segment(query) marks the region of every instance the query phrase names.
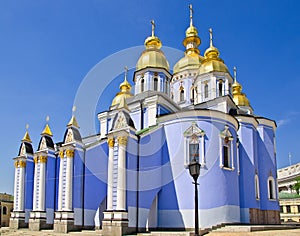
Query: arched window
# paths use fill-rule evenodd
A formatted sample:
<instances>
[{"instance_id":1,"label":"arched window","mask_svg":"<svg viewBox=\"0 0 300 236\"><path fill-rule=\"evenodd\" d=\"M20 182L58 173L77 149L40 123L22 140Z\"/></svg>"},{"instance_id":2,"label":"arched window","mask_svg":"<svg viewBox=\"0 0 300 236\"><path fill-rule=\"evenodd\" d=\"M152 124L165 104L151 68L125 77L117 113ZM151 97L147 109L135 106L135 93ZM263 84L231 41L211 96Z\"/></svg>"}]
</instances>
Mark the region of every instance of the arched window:
<instances>
[{"instance_id":1,"label":"arched window","mask_svg":"<svg viewBox=\"0 0 300 236\"><path fill-rule=\"evenodd\" d=\"M141 92L145 91L144 90L144 79L142 79L141 82Z\"/></svg>"},{"instance_id":2,"label":"arched window","mask_svg":"<svg viewBox=\"0 0 300 236\"><path fill-rule=\"evenodd\" d=\"M204 166L205 165L204 146L204 138L205 132L201 129L200 129L196 123L197 122L193 122L191 126L184 132L184 140L185 160L185 166L187 167L189 163L193 162L195 161L200 163Z\"/></svg>"},{"instance_id":3,"label":"arched window","mask_svg":"<svg viewBox=\"0 0 300 236\"><path fill-rule=\"evenodd\" d=\"M154 91L157 91L158 89L158 79L156 78L154 78Z\"/></svg>"},{"instance_id":4,"label":"arched window","mask_svg":"<svg viewBox=\"0 0 300 236\"><path fill-rule=\"evenodd\" d=\"M181 89L180 92L180 102L183 102L184 100L184 89Z\"/></svg>"},{"instance_id":5,"label":"arched window","mask_svg":"<svg viewBox=\"0 0 300 236\"><path fill-rule=\"evenodd\" d=\"M233 137L230 131L229 132L229 128L226 124L225 127L225 128L220 134L220 167L223 168L227 168L234 169L233 157L232 152L232 143Z\"/></svg>"},{"instance_id":6,"label":"arched window","mask_svg":"<svg viewBox=\"0 0 300 236\"><path fill-rule=\"evenodd\" d=\"M255 195L256 199L259 199L260 197L259 183L259 179L257 173L255 176Z\"/></svg>"},{"instance_id":7,"label":"arched window","mask_svg":"<svg viewBox=\"0 0 300 236\"><path fill-rule=\"evenodd\" d=\"M3 210L2 211L3 215L7 215L7 207L5 206L3 206Z\"/></svg>"},{"instance_id":8,"label":"arched window","mask_svg":"<svg viewBox=\"0 0 300 236\"><path fill-rule=\"evenodd\" d=\"M164 85L165 89L164 87L165 94L166 92L168 95L168 90L169 90L167 78L165 78L165 87Z\"/></svg>"},{"instance_id":9,"label":"arched window","mask_svg":"<svg viewBox=\"0 0 300 236\"><path fill-rule=\"evenodd\" d=\"M206 83L204 87L204 97L207 98L208 98L208 84Z\"/></svg>"},{"instance_id":10,"label":"arched window","mask_svg":"<svg viewBox=\"0 0 300 236\"><path fill-rule=\"evenodd\" d=\"M219 96L222 96L223 94L223 85L222 80L219 80L218 88L219 94Z\"/></svg>"},{"instance_id":11,"label":"arched window","mask_svg":"<svg viewBox=\"0 0 300 236\"><path fill-rule=\"evenodd\" d=\"M271 176L269 176L267 184L268 184L268 196L269 200L273 200L276 199L275 183L275 181L273 177Z\"/></svg>"},{"instance_id":12,"label":"arched window","mask_svg":"<svg viewBox=\"0 0 300 236\"><path fill-rule=\"evenodd\" d=\"M195 87L192 87L191 89L191 93L190 94L191 98L190 99L193 104L195 99L195 94L196 90L195 92Z\"/></svg>"}]
</instances>

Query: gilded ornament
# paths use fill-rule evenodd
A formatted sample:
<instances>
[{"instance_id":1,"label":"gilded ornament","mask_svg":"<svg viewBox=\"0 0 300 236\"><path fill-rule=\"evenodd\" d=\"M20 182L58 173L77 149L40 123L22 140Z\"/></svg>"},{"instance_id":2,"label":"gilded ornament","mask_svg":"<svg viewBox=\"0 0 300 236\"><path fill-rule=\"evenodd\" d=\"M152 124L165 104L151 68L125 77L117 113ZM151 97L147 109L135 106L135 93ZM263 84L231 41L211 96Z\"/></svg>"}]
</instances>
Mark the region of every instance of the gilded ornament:
<instances>
[{"instance_id":1,"label":"gilded ornament","mask_svg":"<svg viewBox=\"0 0 300 236\"><path fill-rule=\"evenodd\" d=\"M23 160L19 161L19 167L23 168L26 167L26 161L21 161Z\"/></svg>"},{"instance_id":2,"label":"gilded ornament","mask_svg":"<svg viewBox=\"0 0 300 236\"><path fill-rule=\"evenodd\" d=\"M47 161L47 156L40 156L39 159L40 159L40 163L46 163Z\"/></svg>"},{"instance_id":3,"label":"gilded ornament","mask_svg":"<svg viewBox=\"0 0 300 236\"><path fill-rule=\"evenodd\" d=\"M64 151L62 149L59 153L59 157L62 158L64 158Z\"/></svg>"},{"instance_id":4,"label":"gilded ornament","mask_svg":"<svg viewBox=\"0 0 300 236\"><path fill-rule=\"evenodd\" d=\"M69 149L71 150L66 150L66 157L72 158L73 156L74 158L74 150L73 150Z\"/></svg>"},{"instance_id":5,"label":"gilded ornament","mask_svg":"<svg viewBox=\"0 0 300 236\"><path fill-rule=\"evenodd\" d=\"M16 160L14 163L15 168L18 168L19 164L18 160L17 162Z\"/></svg>"},{"instance_id":6,"label":"gilded ornament","mask_svg":"<svg viewBox=\"0 0 300 236\"><path fill-rule=\"evenodd\" d=\"M122 145L126 146L127 142L127 137L121 136L122 137L118 137L118 144L121 145Z\"/></svg>"},{"instance_id":7,"label":"gilded ornament","mask_svg":"<svg viewBox=\"0 0 300 236\"><path fill-rule=\"evenodd\" d=\"M38 163L39 157L37 156L34 157L34 162L35 164Z\"/></svg>"},{"instance_id":8,"label":"gilded ornament","mask_svg":"<svg viewBox=\"0 0 300 236\"><path fill-rule=\"evenodd\" d=\"M110 140L109 138L107 142L109 147L112 148L114 147L114 139L110 138Z\"/></svg>"}]
</instances>

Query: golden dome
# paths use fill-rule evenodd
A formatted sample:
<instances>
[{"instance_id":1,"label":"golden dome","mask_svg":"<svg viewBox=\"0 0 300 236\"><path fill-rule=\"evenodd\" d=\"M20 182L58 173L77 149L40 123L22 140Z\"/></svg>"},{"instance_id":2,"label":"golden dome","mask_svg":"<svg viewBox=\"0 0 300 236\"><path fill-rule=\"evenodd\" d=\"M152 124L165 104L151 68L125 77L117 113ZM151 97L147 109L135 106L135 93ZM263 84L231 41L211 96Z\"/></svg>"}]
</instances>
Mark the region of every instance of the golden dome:
<instances>
[{"instance_id":1,"label":"golden dome","mask_svg":"<svg viewBox=\"0 0 300 236\"><path fill-rule=\"evenodd\" d=\"M201 63L204 58L198 54L196 53L189 53L191 54L187 54L177 62L173 68L173 72L174 74L185 69L197 69L200 67Z\"/></svg>"},{"instance_id":2,"label":"golden dome","mask_svg":"<svg viewBox=\"0 0 300 236\"><path fill-rule=\"evenodd\" d=\"M233 93L232 91L233 96L233 100L237 106L250 106L250 103L248 99L244 93L242 93L242 88L241 84L238 83L236 79L236 69L234 66L234 82L232 86Z\"/></svg>"},{"instance_id":3,"label":"golden dome","mask_svg":"<svg viewBox=\"0 0 300 236\"><path fill-rule=\"evenodd\" d=\"M204 58L206 58L202 61L202 65L200 66L199 73L202 74L211 72L215 71L220 72L224 72L229 73L228 69L223 60L220 58L219 57L220 54L218 49L217 48L213 46L212 37L212 29L209 30L210 34L210 47L205 51Z\"/></svg>"},{"instance_id":4,"label":"golden dome","mask_svg":"<svg viewBox=\"0 0 300 236\"><path fill-rule=\"evenodd\" d=\"M183 70L190 69L197 69L200 67L201 63L204 58L198 54L200 54L198 47L200 45L201 41L199 37L198 38L198 33L197 29L193 25L192 16L193 18L192 12L193 14L192 5L189 5L190 11L190 25L186 31L186 37L183 41L183 45L186 47L185 56L178 61L173 68L173 72L174 74Z\"/></svg>"},{"instance_id":5,"label":"golden dome","mask_svg":"<svg viewBox=\"0 0 300 236\"><path fill-rule=\"evenodd\" d=\"M146 39L144 44L146 48L142 53L136 65L136 70L140 70L148 67L152 67L163 68L167 70L169 70L169 64L164 54L160 49L162 45L161 40L157 37L154 34L154 29L155 25L153 20L151 21L152 27L152 35L150 36Z\"/></svg>"},{"instance_id":6,"label":"golden dome","mask_svg":"<svg viewBox=\"0 0 300 236\"><path fill-rule=\"evenodd\" d=\"M186 31L186 38L191 37L198 37L198 33L197 28L192 25L190 25L190 26Z\"/></svg>"},{"instance_id":7,"label":"golden dome","mask_svg":"<svg viewBox=\"0 0 300 236\"><path fill-rule=\"evenodd\" d=\"M130 92L131 88L131 86L129 82L128 83L126 76L127 78L127 69L126 69L124 81L120 84L120 89L121 91L117 93L115 97L112 102L111 106L114 106L120 104L122 101L123 100L133 96Z\"/></svg>"}]
</instances>

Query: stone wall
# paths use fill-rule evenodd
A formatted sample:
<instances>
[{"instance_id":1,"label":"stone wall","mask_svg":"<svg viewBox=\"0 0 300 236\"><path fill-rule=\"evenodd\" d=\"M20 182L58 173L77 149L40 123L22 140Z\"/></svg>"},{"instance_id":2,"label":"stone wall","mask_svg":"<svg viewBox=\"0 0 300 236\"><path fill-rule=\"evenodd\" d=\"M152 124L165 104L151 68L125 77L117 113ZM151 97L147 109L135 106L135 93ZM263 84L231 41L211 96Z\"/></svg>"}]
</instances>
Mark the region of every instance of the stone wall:
<instances>
[{"instance_id":1,"label":"stone wall","mask_svg":"<svg viewBox=\"0 0 300 236\"><path fill-rule=\"evenodd\" d=\"M280 224L280 213L279 211L271 210L263 210L251 208L249 209L250 219L250 224Z\"/></svg>"}]
</instances>

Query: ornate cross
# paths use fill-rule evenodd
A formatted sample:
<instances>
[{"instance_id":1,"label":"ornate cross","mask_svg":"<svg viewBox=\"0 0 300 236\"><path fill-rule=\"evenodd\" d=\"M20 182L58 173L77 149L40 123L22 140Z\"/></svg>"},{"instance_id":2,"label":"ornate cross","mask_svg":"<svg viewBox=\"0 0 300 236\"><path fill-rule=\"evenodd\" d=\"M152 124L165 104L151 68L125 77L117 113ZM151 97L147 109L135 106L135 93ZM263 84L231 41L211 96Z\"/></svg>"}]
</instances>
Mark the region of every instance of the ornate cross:
<instances>
[{"instance_id":1,"label":"ornate cross","mask_svg":"<svg viewBox=\"0 0 300 236\"><path fill-rule=\"evenodd\" d=\"M210 37L210 46L214 45L213 44L213 32L212 28L209 29Z\"/></svg>"},{"instance_id":2,"label":"ornate cross","mask_svg":"<svg viewBox=\"0 0 300 236\"><path fill-rule=\"evenodd\" d=\"M193 22L193 11L192 4L189 5L190 15L190 26L192 26Z\"/></svg>"},{"instance_id":3,"label":"ornate cross","mask_svg":"<svg viewBox=\"0 0 300 236\"><path fill-rule=\"evenodd\" d=\"M151 20L152 30L152 38L154 36L155 24L154 20Z\"/></svg>"}]
</instances>

